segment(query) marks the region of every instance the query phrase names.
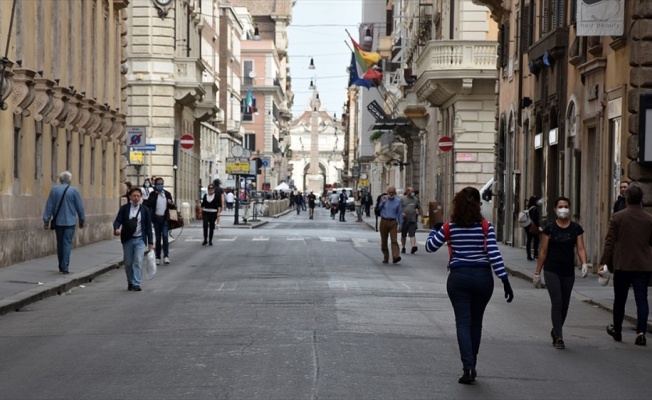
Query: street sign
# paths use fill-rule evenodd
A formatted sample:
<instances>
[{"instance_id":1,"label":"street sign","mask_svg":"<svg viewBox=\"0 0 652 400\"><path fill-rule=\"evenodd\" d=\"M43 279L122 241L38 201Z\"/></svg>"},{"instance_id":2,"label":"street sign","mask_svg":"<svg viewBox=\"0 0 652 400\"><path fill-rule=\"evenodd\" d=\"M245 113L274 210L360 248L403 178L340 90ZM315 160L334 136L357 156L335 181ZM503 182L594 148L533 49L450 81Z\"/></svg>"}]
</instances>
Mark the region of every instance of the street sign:
<instances>
[{"instance_id":1,"label":"street sign","mask_svg":"<svg viewBox=\"0 0 652 400\"><path fill-rule=\"evenodd\" d=\"M250 168L250 160L247 158L238 158L232 157L234 158L226 158L226 174L249 174Z\"/></svg>"},{"instance_id":2,"label":"street sign","mask_svg":"<svg viewBox=\"0 0 652 400\"><path fill-rule=\"evenodd\" d=\"M270 167L271 163L271 157L261 157L262 161L262 165L265 169L266 168Z\"/></svg>"},{"instance_id":3,"label":"street sign","mask_svg":"<svg viewBox=\"0 0 652 400\"><path fill-rule=\"evenodd\" d=\"M383 120L389 117L383 109L376 100L371 101L367 106L367 110L373 115L376 120L376 121Z\"/></svg>"},{"instance_id":4,"label":"street sign","mask_svg":"<svg viewBox=\"0 0 652 400\"><path fill-rule=\"evenodd\" d=\"M194 137L188 134L182 135L179 142L181 147L185 149L191 149L194 145Z\"/></svg>"},{"instance_id":5,"label":"street sign","mask_svg":"<svg viewBox=\"0 0 652 400\"><path fill-rule=\"evenodd\" d=\"M131 147L136 146L141 146L146 145L146 127L126 127L126 145Z\"/></svg>"},{"instance_id":6,"label":"street sign","mask_svg":"<svg viewBox=\"0 0 652 400\"><path fill-rule=\"evenodd\" d=\"M142 165L143 163L143 152L137 151L130 151L129 156L129 163L132 165Z\"/></svg>"},{"instance_id":7,"label":"street sign","mask_svg":"<svg viewBox=\"0 0 652 400\"><path fill-rule=\"evenodd\" d=\"M453 147L453 141L452 137L444 136L439 139L438 144L440 150L446 152L446 151L450 151Z\"/></svg>"},{"instance_id":8,"label":"street sign","mask_svg":"<svg viewBox=\"0 0 652 400\"><path fill-rule=\"evenodd\" d=\"M130 147L130 151L141 152L149 152L156 151L157 146L155 145L145 145L143 146L134 146Z\"/></svg>"}]
</instances>

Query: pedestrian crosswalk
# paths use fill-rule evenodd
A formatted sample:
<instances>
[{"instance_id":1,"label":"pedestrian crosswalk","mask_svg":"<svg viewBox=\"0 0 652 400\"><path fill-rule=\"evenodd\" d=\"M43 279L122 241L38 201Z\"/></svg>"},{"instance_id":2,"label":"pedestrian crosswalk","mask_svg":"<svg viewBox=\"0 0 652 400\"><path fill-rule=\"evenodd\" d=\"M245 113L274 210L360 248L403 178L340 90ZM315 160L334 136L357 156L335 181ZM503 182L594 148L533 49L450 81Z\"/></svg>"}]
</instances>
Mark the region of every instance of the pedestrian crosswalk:
<instances>
[{"instance_id":1,"label":"pedestrian crosswalk","mask_svg":"<svg viewBox=\"0 0 652 400\"><path fill-rule=\"evenodd\" d=\"M257 236L227 236L215 237L213 241L220 242L249 241L255 242L264 241L264 242L271 241L314 241L334 243L340 242L345 242L352 243L357 246L372 242L377 242L380 240L370 240L366 238L350 238L342 237L316 236L273 236L259 235ZM203 238L199 236L188 236L183 239L187 242L199 242L203 241Z\"/></svg>"}]
</instances>

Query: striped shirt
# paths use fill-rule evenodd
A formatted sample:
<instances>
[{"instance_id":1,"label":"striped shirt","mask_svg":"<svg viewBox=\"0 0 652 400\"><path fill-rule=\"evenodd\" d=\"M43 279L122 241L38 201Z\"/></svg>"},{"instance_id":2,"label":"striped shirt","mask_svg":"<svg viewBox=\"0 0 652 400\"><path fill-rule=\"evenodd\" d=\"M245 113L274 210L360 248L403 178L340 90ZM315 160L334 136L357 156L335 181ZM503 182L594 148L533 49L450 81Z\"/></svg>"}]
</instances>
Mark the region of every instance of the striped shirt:
<instances>
[{"instance_id":1,"label":"striped shirt","mask_svg":"<svg viewBox=\"0 0 652 400\"><path fill-rule=\"evenodd\" d=\"M489 230L487 236L487 253L484 249L484 234L482 228L482 223L479 222L469 227L460 227L451 221L450 226L450 240L449 247L452 242L452 255L449 266L450 268L463 267L484 267L491 266L496 276L503 280L509 279L505 268L503 260L497 245L495 231L493 225L489 222ZM425 247L427 252L435 252L446 242L443 227L437 231L433 229L430 232Z\"/></svg>"}]
</instances>

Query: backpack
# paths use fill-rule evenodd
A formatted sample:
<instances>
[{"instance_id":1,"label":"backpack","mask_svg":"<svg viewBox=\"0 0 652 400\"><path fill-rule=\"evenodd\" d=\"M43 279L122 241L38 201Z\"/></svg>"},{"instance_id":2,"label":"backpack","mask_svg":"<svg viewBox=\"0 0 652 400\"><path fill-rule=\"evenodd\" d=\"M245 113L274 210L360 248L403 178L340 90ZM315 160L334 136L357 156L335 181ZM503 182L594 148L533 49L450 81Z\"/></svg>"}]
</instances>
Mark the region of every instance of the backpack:
<instances>
[{"instance_id":1,"label":"backpack","mask_svg":"<svg viewBox=\"0 0 652 400\"><path fill-rule=\"evenodd\" d=\"M449 265L452 258L452 254L453 250L450 240L451 237L450 232L450 222L446 221L442 226L444 233L445 239L447 243L448 241ZM483 218L482 223L482 228L484 236L484 252L486 253L488 252L487 247L487 238L489 230L489 224L487 220Z\"/></svg>"},{"instance_id":2,"label":"backpack","mask_svg":"<svg viewBox=\"0 0 652 400\"><path fill-rule=\"evenodd\" d=\"M534 206L520 212L518 216L518 222L521 227L528 227L532 222L529 212L534 208Z\"/></svg>"},{"instance_id":3,"label":"backpack","mask_svg":"<svg viewBox=\"0 0 652 400\"><path fill-rule=\"evenodd\" d=\"M383 196L387 194L385 192L377 197L375 209L374 207L374 213L376 217L380 217L380 207L382 199Z\"/></svg>"}]
</instances>

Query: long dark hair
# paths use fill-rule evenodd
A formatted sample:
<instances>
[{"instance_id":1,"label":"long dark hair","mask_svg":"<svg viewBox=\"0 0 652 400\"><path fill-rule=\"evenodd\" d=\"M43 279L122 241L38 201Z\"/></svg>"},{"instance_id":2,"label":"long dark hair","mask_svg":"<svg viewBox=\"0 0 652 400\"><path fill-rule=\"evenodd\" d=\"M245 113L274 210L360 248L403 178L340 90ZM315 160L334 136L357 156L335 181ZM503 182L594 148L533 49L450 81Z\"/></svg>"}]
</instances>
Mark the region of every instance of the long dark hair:
<instances>
[{"instance_id":1,"label":"long dark hair","mask_svg":"<svg viewBox=\"0 0 652 400\"><path fill-rule=\"evenodd\" d=\"M476 188L470 187L466 187L456 194L453 200L452 206L451 221L460 226L467 227L482 221L480 194Z\"/></svg>"},{"instance_id":2,"label":"long dark hair","mask_svg":"<svg viewBox=\"0 0 652 400\"><path fill-rule=\"evenodd\" d=\"M530 208L536 206L537 206L537 202L538 200L537 196L531 196L528 201L527 207Z\"/></svg>"}]
</instances>

